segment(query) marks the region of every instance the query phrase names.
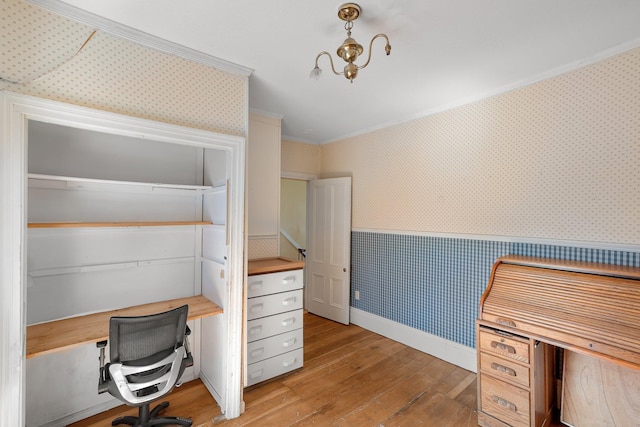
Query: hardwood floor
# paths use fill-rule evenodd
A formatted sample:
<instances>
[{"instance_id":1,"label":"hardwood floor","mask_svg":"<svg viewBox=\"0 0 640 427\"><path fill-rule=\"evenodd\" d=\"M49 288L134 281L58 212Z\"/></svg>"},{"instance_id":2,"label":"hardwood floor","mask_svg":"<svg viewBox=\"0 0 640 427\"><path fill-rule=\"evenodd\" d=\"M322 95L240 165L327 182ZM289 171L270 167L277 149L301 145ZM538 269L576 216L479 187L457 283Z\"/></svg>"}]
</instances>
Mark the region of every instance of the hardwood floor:
<instances>
[{"instance_id":1,"label":"hardwood floor","mask_svg":"<svg viewBox=\"0 0 640 427\"><path fill-rule=\"evenodd\" d=\"M220 419L220 410L199 380L185 384L170 395L170 406L166 413L192 417L194 426L272 426L276 427L297 426L369 426L380 427L401 426L466 427L477 426L476 401L476 375L434 357L353 325L346 326L309 314L305 314L305 359L303 368L293 373L245 390L244 397L247 411L238 418L231 420ZM109 426L112 419L124 413L135 413L136 410L120 407L71 425L75 427Z\"/></svg>"}]
</instances>

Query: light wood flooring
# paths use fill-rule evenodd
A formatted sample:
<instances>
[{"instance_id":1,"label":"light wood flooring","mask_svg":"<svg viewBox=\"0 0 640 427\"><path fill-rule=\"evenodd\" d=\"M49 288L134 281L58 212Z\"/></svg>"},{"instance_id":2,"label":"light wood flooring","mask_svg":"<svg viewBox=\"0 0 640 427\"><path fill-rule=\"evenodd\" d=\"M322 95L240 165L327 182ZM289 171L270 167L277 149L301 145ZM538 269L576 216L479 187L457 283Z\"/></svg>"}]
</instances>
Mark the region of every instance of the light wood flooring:
<instances>
[{"instance_id":1,"label":"light wood flooring","mask_svg":"<svg viewBox=\"0 0 640 427\"><path fill-rule=\"evenodd\" d=\"M265 383L246 389L244 395L246 410L240 417L232 420L220 419L220 410L199 380L192 381L173 391L166 414L192 417L194 427L214 426L271 426L276 427L297 426L359 426L389 427L394 426L477 427L476 400L476 375L449 363L353 325L345 326L310 314L304 313L304 367L298 371ZM120 407L74 424L72 427L109 426L112 419L123 414L136 413L126 407Z\"/></svg>"}]
</instances>

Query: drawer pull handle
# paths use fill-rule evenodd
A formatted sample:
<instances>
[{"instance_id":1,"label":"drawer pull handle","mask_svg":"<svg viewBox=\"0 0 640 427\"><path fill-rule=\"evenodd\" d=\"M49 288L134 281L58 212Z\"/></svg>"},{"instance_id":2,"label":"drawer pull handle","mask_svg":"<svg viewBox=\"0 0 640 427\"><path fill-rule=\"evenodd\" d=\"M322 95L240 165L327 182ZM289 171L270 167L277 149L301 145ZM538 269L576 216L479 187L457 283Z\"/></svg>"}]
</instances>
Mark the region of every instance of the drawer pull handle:
<instances>
[{"instance_id":1,"label":"drawer pull handle","mask_svg":"<svg viewBox=\"0 0 640 427\"><path fill-rule=\"evenodd\" d=\"M288 367L292 366L296 363L297 359L298 358L294 358L294 359L287 361L285 361L282 363L283 367Z\"/></svg>"},{"instance_id":2,"label":"drawer pull handle","mask_svg":"<svg viewBox=\"0 0 640 427\"><path fill-rule=\"evenodd\" d=\"M250 311L253 315L254 314L261 312L263 309L263 304L261 303L259 304L255 304L251 306Z\"/></svg>"},{"instance_id":3,"label":"drawer pull handle","mask_svg":"<svg viewBox=\"0 0 640 427\"><path fill-rule=\"evenodd\" d=\"M290 284L291 284L295 283L296 279L296 277L294 276L289 276L282 279L281 283L285 285Z\"/></svg>"},{"instance_id":4,"label":"drawer pull handle","mask_svg":"<svg viewBox=\"0 0 640 427\"><path fill-rule=\"evenodd\" d=\"M284 341L282 344L283 347L288 347L296 343L296 338L291 338L291 339Z\"/></svg>"},{"instance_id":5,"label":"drawer pull handle","mask_svg":"<svg viewBox=\"0 0 640 427\"><path fill-rule=\"evenodd\" d=\"M261 348L255 349L251 352L251 357L253 358L261 356L264 352L264 348L262 346Z\"/></svg>"},{"instance_id":6,"label":"drawer pull handle","mask_svg":"<svg viewBox=\"0 0 640 427\"><path fill-rule=\"evenodd\" d=\"M291 317L291 318L284 319L281 323L282 326L288 326L294 323L295 322L295 318Z\"/></svg>"},{"instance_id":7,"label":"drawer pull handle","mask_svg":"<svg viewBox=\"0 0 640 427\"><path fill-rule=\"evenodd\" d=\"M516 377L516 372L514 369L510 368L507 367L494 362L494 363L491 364L491 368L500 372L502 372L514 377Z\"/></svg>"},{"instance_id":8,"label":"drawer pull handle","mask_svg":"<svg viewBox=\"0 0 640 427\"><path fill-rule=\"evenodd\" d=\"M258 281L254 282L249 285L250 289L251 290L256 291L254 290L259 290L262 288L263 284L263 282L261 281Z\"/></svg>"},{"instance_id":9,"label":"drawer pull handle","mask_svg":"<svg viewBox=\"0 0 640 427\"><path fill-rule=\"evenodd\" d=\"M282 304L285 306L292 305L290 304L295 304L296 300L297 300L296 297L291 297L282 301Z\"/></svg>"},{"instance_id":10,"label":"drawer pull handle","mask_svg":"<svg viewBox=\"0 0 640 427\"><path fill-rule=\"evenodd\" d=\"M262 326L256 326L249 329L249 335L255 335L260 334L262 330Z\"/></svg>"},{"instance_id":11,"label":"drawer pull handle","mask_svg":"<svg viewBox=\"0 0 640 427\"><path fill-rule=\"evenodd\" d=\"M259 369L259 370L252 372L249 375L251 379L259 378L263 373L263 369Z\"/></svg>"},{"instance_id":12,"label":"drawer pull handle","mask_svg":"<svg viewBox=\"0 0 640 427\"><path fill-rule=\"evenodd\" d=\"M513 412L517 412L517 408L516 405L508 401L507 400L495 395L491 395L491 400L495 403Z\"/></svg>"},{"instance_id":13,"label":"drawer pull handle","mask_svg":"<svg viewBox=\"0 0 640 427\"><path fill-rule=\"evenodd\" d=\"M495 322L502 325L516 328L516 323L512 320L504 318L496 318Z\"/></svg>"},{"instance_id":14,"label":"drawer pull handle","mask_svg":"<svg viewBox=\"0 0 640 427\"><path fill-rule=\"evenodd\" d=\"M499 350L504 351L510 354L516 354L516 349L512 346L501 343L494 341L491 342L491 347Z\"/></svg>"}]
</instances>

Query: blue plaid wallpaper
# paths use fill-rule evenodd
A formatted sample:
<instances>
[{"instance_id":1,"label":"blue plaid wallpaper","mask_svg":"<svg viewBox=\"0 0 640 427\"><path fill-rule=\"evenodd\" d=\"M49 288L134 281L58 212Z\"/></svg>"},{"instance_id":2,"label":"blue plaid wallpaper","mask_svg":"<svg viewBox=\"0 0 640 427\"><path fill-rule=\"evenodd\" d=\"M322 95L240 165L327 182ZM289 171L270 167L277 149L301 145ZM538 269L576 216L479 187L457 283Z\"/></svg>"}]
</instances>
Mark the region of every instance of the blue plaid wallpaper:
<instances>
[{"instance_id":1,"label":"blue plaid wallpaper","mask_svg":"<svg viewBox=\"0 0 640 427\"><path fill-rule=\"evenodd\" d=\"M509 254L575 260L634 266L640 266L640 253L632 252L526 243L510 242L353 231L352 238L351 306L364 311L446 339L470 347L475 348L475 321L477 317L479 300L488 283L491 268L496 258ZM356 300L354 296L355 291L360 291L360 299Z\"/></svg>"}]
</instances>

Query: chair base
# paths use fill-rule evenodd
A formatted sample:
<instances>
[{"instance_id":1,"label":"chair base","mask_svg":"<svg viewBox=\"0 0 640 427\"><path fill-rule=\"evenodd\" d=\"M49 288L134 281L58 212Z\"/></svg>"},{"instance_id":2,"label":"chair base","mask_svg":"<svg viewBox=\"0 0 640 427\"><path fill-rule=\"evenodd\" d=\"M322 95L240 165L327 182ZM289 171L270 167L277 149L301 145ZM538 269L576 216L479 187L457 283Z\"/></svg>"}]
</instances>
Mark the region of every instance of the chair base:
<instances>
[{"instance_id":1,"label":"chair base","mask_svg":"<svg viewBox=\"0 0 640 427\"><path fill-rule=\"evenodd\" d=\"M139 407L139 416L125 416L117 418L112 421L112 426L123 425L127 425L135 427L168 426L179 426L192 427L192 420L188 418L176 417L157 417L158 414L169 406L169 402L165 401L157 405L153 410L149 411L149 405L147 404Z\"/></svg>"}]
</instances>

